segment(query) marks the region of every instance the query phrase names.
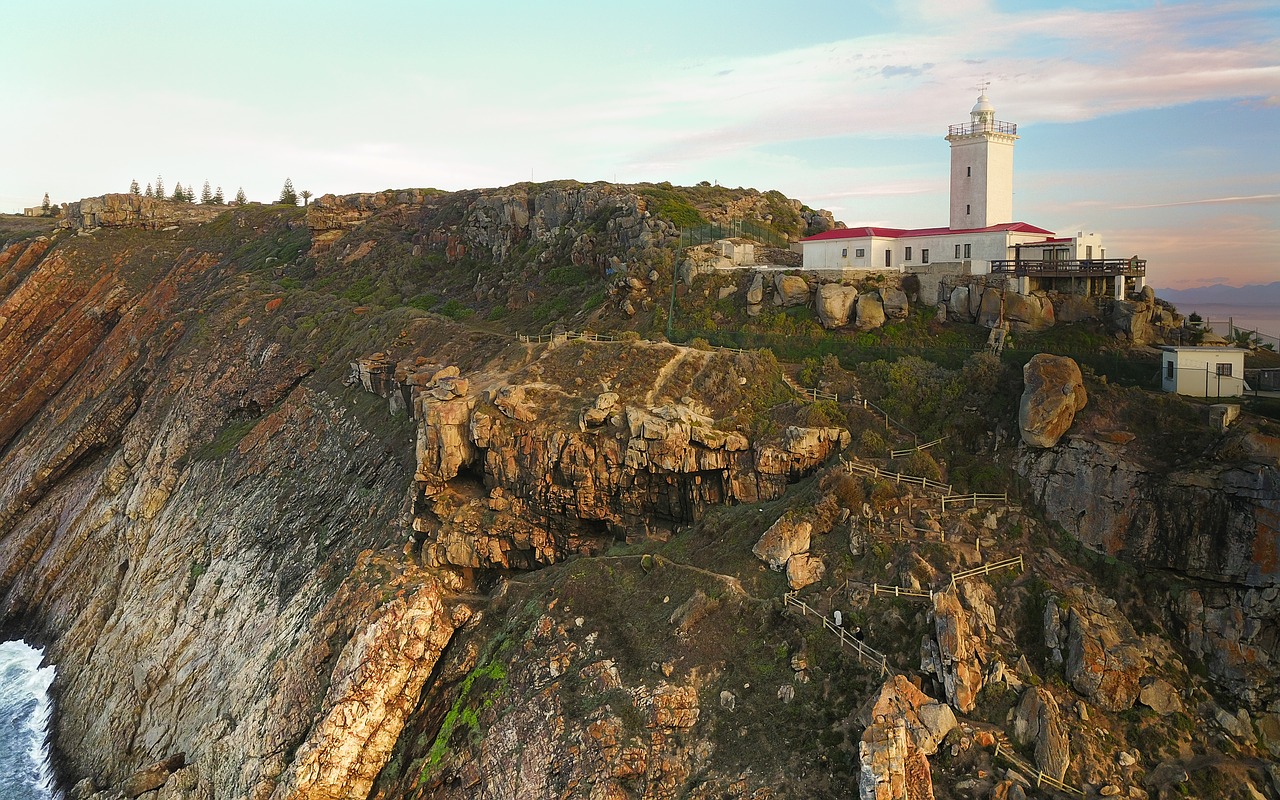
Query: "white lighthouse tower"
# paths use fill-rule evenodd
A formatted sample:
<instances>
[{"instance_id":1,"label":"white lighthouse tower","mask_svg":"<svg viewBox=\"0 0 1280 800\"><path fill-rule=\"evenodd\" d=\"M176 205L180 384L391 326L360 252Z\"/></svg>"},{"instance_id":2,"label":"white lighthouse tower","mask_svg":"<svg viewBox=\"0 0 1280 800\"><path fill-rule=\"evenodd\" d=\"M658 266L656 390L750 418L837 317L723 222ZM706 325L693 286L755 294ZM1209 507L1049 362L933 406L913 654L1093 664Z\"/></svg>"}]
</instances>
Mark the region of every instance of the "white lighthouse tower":
<instances>
[{"instance_id":1,"label":"white lighthouse tower","mask_svg":"<svg viewBox=\"0 0 1280 800\"><path fill-rule=\"evenodd\" d=\"M951 147L950 208L950 230L969 230L1013 222L1013 156L1017 130L1015 124L996 120L995 111L984 88L971 112L971 123L950 126L947 139Z\"/></svg>"}]
</instances>

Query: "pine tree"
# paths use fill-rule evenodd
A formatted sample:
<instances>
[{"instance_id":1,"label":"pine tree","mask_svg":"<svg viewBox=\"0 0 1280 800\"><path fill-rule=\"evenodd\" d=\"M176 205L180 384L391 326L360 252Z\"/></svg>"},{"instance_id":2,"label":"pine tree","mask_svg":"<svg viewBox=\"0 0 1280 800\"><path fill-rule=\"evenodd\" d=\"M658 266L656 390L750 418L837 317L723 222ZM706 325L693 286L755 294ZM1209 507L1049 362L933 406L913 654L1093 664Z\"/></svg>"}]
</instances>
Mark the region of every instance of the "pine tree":
<instances>
[{"instance_id":1,"label":"pine tree","mask_svg":"<svg viewBox=\"0 0 1280 800\"><path fill-rule=\"evenodd\" d=\"M141 194L141 191L138 183L136 179L131 181L129 192L132 195L137 196Z\"/></svg>"},{"instance_id":2,"label":"pine tree","mask_svg":"<svg viewBox=\"0 0 1280 800\"><path fill-rule=\"evenodd\" d=\"M48 214L51 204L49 196L47 192L43 196L42 204L41 208L43 213Z\"/></svg>"},{"instance_id":3,"label":"pine tree","mask_svg":"<svg viewBox=\"0 0 1280 800\"><path fill-rule=\"evenodd\" d=\"M235 203L238 205L243 205L247 203L247 198L242 187L238 189L235 198Z\"/></svg>"},{"instance_id":4,"label":"pine tree","mask_svg":"<svg viewBox=\"0 0 1280 800\"><path fill-rule=\"evenodd\" d=\"M185 192L180 182L176 182L171 198L173 202L183 202L185 199Z\"/></svg>"},{"instance_id":5,"label":"pine tree","mask_svg":"<svg viewBox=\"0 0 1280 800\"><path fill-rule=\"evenodd\" d=\"M213 203L213 194L209 182L205 179L201 194L201 203L207 205Z\"/></svg>"},{"instance_id":6,"label":"pine tree","mask_svg":"<svg viewBox=\"0 0 1280 800\"><path fill-rule=\"evenodd\" d=\"M164 189L163 180L161 176L157 176L155 187L155 197L162 200L166 197Z\"/></svg>"},{"instance_id":7,"label":"pine tree","mask_svg":"<svg viewBox=\"0 0 1280 800\"><path fill-rule=\"evenodd\" d=\"M278 203L286 205L296 206L297 202L297 195L295 191L290 178L286 178Z\"/></svg>"},{"instance_id":8,"label":"pine tree","mask_svg":"<svg viewBox=\"0 0 1280 800\"><path fill-rule=\"evenodd\" d=\"M213 203L217 205L225 205L225 201L222 188L219 185L213 195Z\"/></svg>"},{"instance_id":9,"label":"pine tree","mask_svg":"<svg viewBox=\"0 0 1280 800\"><path fill-rule=\"evenodd\" d=\"M300 194L303 200L304 207L309 204L309 199L314 195L308 190L301 190Z\"/></svg>"},{"instance_id":10,"label":"pine tree","mask_svg":"<svg viewBox=\"0 0 1280 800\"><path fill-rule=\"evenodd\" d=\"M154 198L154 192L151 183L148 183L145 192L144 196L150 198Z\"/></svg>"}]
</instances>

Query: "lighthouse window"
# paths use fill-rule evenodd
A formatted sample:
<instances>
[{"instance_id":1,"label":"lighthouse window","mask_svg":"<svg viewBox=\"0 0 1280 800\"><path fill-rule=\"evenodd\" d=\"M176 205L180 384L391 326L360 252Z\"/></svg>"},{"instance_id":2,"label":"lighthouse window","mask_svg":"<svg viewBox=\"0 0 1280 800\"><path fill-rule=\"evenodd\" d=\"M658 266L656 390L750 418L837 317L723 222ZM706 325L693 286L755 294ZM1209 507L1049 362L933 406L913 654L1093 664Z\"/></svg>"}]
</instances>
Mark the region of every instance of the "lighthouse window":
<instances>
[{"instance_id":1,"label":"lighthouse window","mask_svg":"<svg viewBox=\"0 0 1280 800\"><path fill-rule=\"evenodd\" d=\"M841 258L847 258L848 254L848 249L846 248L842 248Z\"/></svg>"},{"instance_id":2,"label":"lighthouse window","mask_svg":"<svg viewBox=\"0 0 1280 800\"><path fill-rule=\"evenodd\" d=\"M971 244L965 243L963 249L963 257L967 259L971 257Z\"/></svg>"},{"instance_id":3,"label":"lighthouse window","mask_svg":"<svg viewBox=\"0 0 1280 800\"><path fill-rule=\"evenodd\" d=\"M912 247L908 246L905 249L905 255L904 260L908 262L912 260Z\"/></svg>"},{"instance_id":4,"label":"lighthouse window","mask_svg":"<svg viewBox=\"0 0 1280 800\"><path fill-rule=\"evenodd\" d=\"M966 204L966 213L967 215L971 213L971 206L970 204Z\"/></svg>"},{"instance_id":5,"label":"lighthouse window","mask_svg":"<svg viewBox=\"0 0 1280 800\"><path fill-rule=\"evenodd\" d=\"M966 175L967 177L971 177L971 165L970 167L966 167Z\"/></svg>"},{"instance_id":6,"label":"lighthouse window","mask_svg":"<svg viewBox=\"0 0 1280 800\"><path fill-rule=\"evenodd\" d=\"M955 244L955 253L954 258L960 258L961 254L962 248L960 244Z\"/></svg>"},{"instance_id":7,"label":"lighthouse window","mask_svg":"<svg viewBox=\"0 0 1280 800\"><path fill-rule=\"evenodd\" d=\"M929 249L923 248L921 252L922 259L922 263L927 264L929 263Z\"/></svg>"}]
</instances>

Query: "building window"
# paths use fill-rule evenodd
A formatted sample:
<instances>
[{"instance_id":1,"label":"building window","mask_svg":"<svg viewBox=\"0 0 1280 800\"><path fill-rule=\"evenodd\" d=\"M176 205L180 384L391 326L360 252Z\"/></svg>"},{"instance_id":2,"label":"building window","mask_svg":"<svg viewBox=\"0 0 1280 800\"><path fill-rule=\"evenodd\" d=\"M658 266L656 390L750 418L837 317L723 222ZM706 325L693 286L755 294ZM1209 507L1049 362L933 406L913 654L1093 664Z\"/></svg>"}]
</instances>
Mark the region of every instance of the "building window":
<instances>
[{"instance_id":1,"label":"building window","mask_svg":"<svg viewBox=\"0 0 1280 800\"><path fill-rule=\"evenodd\" d=\"M1232 363L1216 363L1216 374L1221 377L1230 377L1232 374Z\"/></svg>"},{"instance_id":2,"label":"building window","mask_svg":"<svg viewBox=\"0 0 1280 800\"><path fill-rule=\"evenodd\" d=\"M967 167L966 168L966 177L971 177L971 166Z\"/></svg>"},{"instance_id":3,"label":"building window","mask_svg":"<svg viewBox=\"0 0 1280 800\"><path fill-rule=\"evenodd\" d=\"M1093 249L1092 245L1086 245L1086 260L1092 260L1093 256Z\"/></svg>"},{"instance_id":4,"label":"building window","mask_svg":"<svg viewBox=\"0 0 1280 800\"><path fill-rule=\"evenodd\" d=\"M927 264L929 263L929 249L923 248L921 252L922 259L922 263Z\"/></svg>"},{"instance_id":5,"label":"building window","mask_svg":"<svg viewBox=\"0 0 1280 800\"><path fill-rule=\"evenodd\" d=\"M1170 359L1165 362L1166 364L1166 380L1174 380L1175 365L1173 360Z\"/></svg>"},{"instance_id":6,"label":"building window","mask_svg":"<svg viewBox=\"0 0 1280 800\"><path fill-rule=\"evenodd\" d=\"M958 259L961 257L962 248L960 244L955 244L955 258Z\"/></svg>"},{"instance_id":7,"label":"building window","mask_svg":"<svg viewBox=\"0 0 1280 800\"><path fill-rule=\"evenodd\" d=\"M971 204L966 204L966 215L969 215L971 212Z\"/></svg>"},{"instance_id":8,"label":"building window","mask_svg":"<svg viewBox=\"0 0 1280 800\"><path fill-rule=\"evenodd\" d=\"M967 259L971 258L971 244L966 243L963 247L963 257Z\"/></svg>"},{"instance_id":9,"label":"building window","mask_svg":"<svg viewBox=\"0 0 1280 800\"><path fill-rule=\"evenodd\" d=\"M905 249L905 253L904 260L908 262L912 261L912 247L908 246Z\"/></svg>"},{"instance_id":10,"label":"building window","mask_svg":"<svg viewBox=\"0 0 1280 800\"><path fill-rule=\"evenodd\" d=\"M884 252L884 265L887 269L891 267L891 249L886 249Z\"/></svg>"},{"instance_id":11,"label":"building window","mask_svg":"<svg viewBox=\"0 0 1280 800\"><path fill-rule=\"evenodd\" d=\"M841 258L847 258L848 256L848 249L846 248L842 248Z\"/></svg>"},{"instance_id":12,"label":"building window","mask_svg":"<svg viewBox=\"0 0 1280 800\"><path fill-rule=\"evenodd\" d=\"M855 257L860 258L864 258L866 254L865 248L857 248L855 251Z\"/></svg>"}]
</instances>

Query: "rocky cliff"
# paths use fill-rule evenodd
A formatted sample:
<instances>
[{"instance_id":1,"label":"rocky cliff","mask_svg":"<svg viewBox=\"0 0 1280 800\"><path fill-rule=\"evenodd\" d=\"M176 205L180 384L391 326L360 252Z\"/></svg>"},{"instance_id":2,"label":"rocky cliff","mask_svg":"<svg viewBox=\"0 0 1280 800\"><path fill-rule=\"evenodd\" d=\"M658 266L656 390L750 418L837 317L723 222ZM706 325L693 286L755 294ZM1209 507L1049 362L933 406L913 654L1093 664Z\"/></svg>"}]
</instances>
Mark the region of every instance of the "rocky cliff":
<instances>
[{"instance_id":1,"label":"rocky cliff","mask_svg":"<svg viewBox=\"0 0 1280 800\"><path fill-rule=\"evenodd\" d=\"M1047 451L1023 450L1016 462L1046 516L1088 548L1146 570L1159 570L1188 579L1185 587L1162 598L1186 643L1236 695L1253 703L1268 703L1277 698L1271 676L1278 658L1280 607L1280 439L1245 425L1215 437L1207 437L1208 421L1167 416L1161 436L1199 442L1204 449L1176 458L1154 458L1134 434L1124 430L1099 430L1097 418Z\"/></svg>"}]
</instances>

